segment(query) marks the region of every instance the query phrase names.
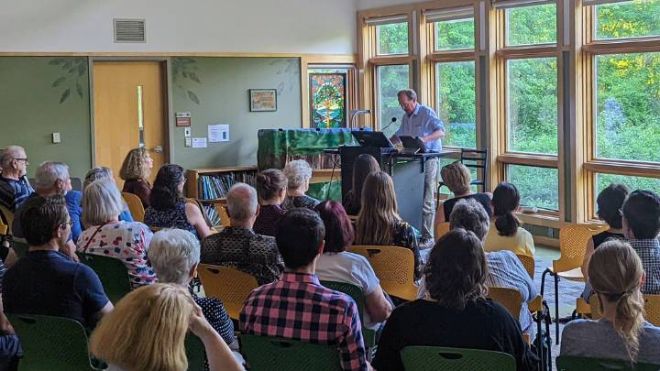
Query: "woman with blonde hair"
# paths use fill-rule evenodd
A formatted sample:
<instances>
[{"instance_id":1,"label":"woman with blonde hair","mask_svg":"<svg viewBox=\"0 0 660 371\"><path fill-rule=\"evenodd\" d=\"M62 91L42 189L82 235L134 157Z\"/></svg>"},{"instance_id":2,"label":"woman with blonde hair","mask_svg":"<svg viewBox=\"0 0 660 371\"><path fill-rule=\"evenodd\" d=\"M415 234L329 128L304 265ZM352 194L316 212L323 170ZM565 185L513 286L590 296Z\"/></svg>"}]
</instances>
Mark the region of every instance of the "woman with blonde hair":
<instances>
[{"instance_id":1,"label":"woman with blonde hair","mask_svg":"<svg viewBox=\"0 0 660 371\"><path fill-rule=\"evenodd\" d=\"M108 370L117 371L140 371L144 370L181 371L187 370L188 364L184 345L186 334L189 330L202 341L208 358L210 370L243 370L233 357L229 348L204 317L201 311L185 288L171 284L154 284L140 288L130 293L117 303L113 311L104 317L90 337L90 350L93 355L109 364Z\"/></svg>"},{"instance_id":2,"label":"woman with blonde hair","mask_svg":"<svg viewBox=\"0 0 660 371\"><path fill-rule=\"evenodd\" d=\"M151 190L151 185L148 180L153 166L153 160L145 147L131 149L125 158L119 173L121 179L125 181L122 191L137 195L141 200L146 209L150 204L149 198Z\"/></svg>"},{"instance_id":3,"label":"woman with blonde hair","mask_svg":"<svg viewBox=\"0 0 660 371\"><path fill-rule=\"evenodd\" d=\"M419 256L418 244L413 227L402 219L398 213L398 208L392 179L386 172L379 171L370 174L366 177L363 187L361 201L362 206L357 218L355 232L355 244L362 245L395 245L408 248L413 251L415 259L415 275L416 279L420 277Z\"/></svg>"},{"instance_id":4,"label":"woman with blonde hair","mask_svg":"<svg viewBox=\"0 0 660 371\"><path fill-rule=\"evenodd\" d=\"M493 214L491 208L491 196L487 193L473 193L471 190L471 177L469 169L459 161L454 162L441 168L441 176L443 182L455 196L442 202L440 206L442 206L442 212L436 213L436 224L449 221L449 217L454 206L459 200L467 198L474 198L482 205L491 218Z\"/></svg>"},{"instance_id":5,"label":"woman with blonde hair","mask_svg":"<svg viewBox=\"0 0 660 371\"><path fill-rule=\"evenodd\" d=\"M561 355L567 355L626 360L633 363L644 362L660 365L660 328L654 326L644 320L644 301L640 287L646 276L639 256L628 243L618 240L611 240L603 243L594 252L589 262L589 281L599 300L603 317L599 320L581 320L571 321L563 330L561 342Z\"/></svg>"}]
</instances>

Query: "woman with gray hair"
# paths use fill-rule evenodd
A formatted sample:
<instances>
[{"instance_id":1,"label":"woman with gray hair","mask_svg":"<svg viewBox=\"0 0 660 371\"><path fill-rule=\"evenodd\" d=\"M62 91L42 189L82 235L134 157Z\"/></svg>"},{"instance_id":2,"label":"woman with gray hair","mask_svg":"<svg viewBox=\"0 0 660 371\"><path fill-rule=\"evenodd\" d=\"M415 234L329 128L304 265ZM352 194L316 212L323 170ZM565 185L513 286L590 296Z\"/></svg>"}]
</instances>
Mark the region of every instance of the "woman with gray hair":
<instances>
[{"instance_id":1,"label":"woman with gray hair","mask_svg":"<svg viewBox=\"0 0 660 371\"><path fill-rule=\"evenodd\" d=\"M101 179L108 179L116 184L113 174L112 169L104 166L94 167L88 171L83 182L83 191L90 184L94 181ZM124 207L122 212L119 216L119 221L126 221L130 222L134 221L129 209L125 201L123 201Z\"/></svg>"},{"instance_id":2,"label":"woman with gray hair","mask_svg":"<svg viewBox=\"0 0 660 371\"><path fill-rule=\"evenodd\" d=\"M155 233L150 243L148 256L159 282L176 284L188 288L191 282L196 275L197 267L200 262L200 242L191 232L179 229L165 229ZM216 298L200 297L190 290L193 299L201 308L205 318L231 348L237 350L238 346L234 333L233 324L220 300Z\"/></svg>"},{"instance_id":3,"label":"woman with gray hair","mask_svg":"<svg viewBox=\"0 0 660 371\"><path fill-rule=\"evenodd\" d=\"M287 178L287 197L282 205L283 208L287 210L295 208L308 208L313 210L319 203L319 201L305 194L309 188L309 182L312 176L312 170L309 164L304 160L295 160L287 163L284 169L284 173Z\"/></svg>"},{"instance_id":4,"label":"woman with gray hair","mask_svg":"<svg viewBox=\"0 0 660 371\"><path fill-rule=\"evenodd\" d=\"M127 222L119 220L119 215L123 209L123 202L115 183L105 178L93 182L86 187L83 197L83 221L88 227L80 236L77 245L77 252L112 257L120 260L127 266L131 286L134 288L155 282L156 277L147 260L147 250L153 234L145 224L138 222Z\"/></svg>"}]
</instances>

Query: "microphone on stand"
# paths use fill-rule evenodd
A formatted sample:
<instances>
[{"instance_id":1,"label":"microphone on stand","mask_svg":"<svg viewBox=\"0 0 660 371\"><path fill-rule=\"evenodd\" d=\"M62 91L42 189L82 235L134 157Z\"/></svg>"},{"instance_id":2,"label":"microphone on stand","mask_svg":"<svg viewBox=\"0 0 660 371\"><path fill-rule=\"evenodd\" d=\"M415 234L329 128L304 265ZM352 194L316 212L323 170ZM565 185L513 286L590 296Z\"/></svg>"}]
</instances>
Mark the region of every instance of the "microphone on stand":
<instances>
[{"instance_id":1,"label":"microphone on stand","mask_svg":"<svg viewBox=\"0 0 660 371\"><path fill-rule=\"evenodd\" d=\"M381 132L384 131L392 125L397 121L397 118L396 117L392 117L391 120L391 122L387 124L384 128L381 129Z\"/></svg>"}]
</instances>

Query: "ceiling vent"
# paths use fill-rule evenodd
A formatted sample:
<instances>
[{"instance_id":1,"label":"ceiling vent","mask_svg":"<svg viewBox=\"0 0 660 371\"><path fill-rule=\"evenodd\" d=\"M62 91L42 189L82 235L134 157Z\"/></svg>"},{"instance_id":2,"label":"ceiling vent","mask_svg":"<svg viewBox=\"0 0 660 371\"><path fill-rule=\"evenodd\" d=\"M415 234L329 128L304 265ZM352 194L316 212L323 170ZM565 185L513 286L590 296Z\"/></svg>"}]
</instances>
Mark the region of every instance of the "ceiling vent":
<instances>
[{"instance_id":1,"label":"ceiling vent","mask_svg":"<svg viewBox=\"0 0 660 371\"><path fill-rule=\"evenodd\" d=\"M145 43L145 19L113 19L114 38L114 42L118 43L129 42L138 42Z\"/></svg>"}]
</instances>

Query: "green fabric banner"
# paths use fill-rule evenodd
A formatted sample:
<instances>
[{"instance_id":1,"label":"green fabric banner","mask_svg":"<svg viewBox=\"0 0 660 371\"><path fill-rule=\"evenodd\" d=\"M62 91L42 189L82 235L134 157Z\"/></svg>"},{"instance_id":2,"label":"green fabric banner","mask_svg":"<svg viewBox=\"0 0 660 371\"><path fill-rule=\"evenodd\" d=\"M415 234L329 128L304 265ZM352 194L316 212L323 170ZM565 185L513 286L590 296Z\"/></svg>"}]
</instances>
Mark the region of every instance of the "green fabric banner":
<instances>
[{"instance_id":1,"label":"green fabric banner","mask_svg":"<svg viewBox=\"0 0 660 371\"><path fill-rule=\"evenodd\" d=\"M323 157L323 150L330 148L336 148L342 145L356 145L350 130L344 128L336 129L292 129L288 130L276 129L262 129L258 131L258 150L257 154L258 168L261 170L271 168L277 168L282 169L288 160L294 158L302 158L317 156ZM320 159L315 160L309 159L313 166L324 168L324 161Z\"/></svg>"}]
</instances>

